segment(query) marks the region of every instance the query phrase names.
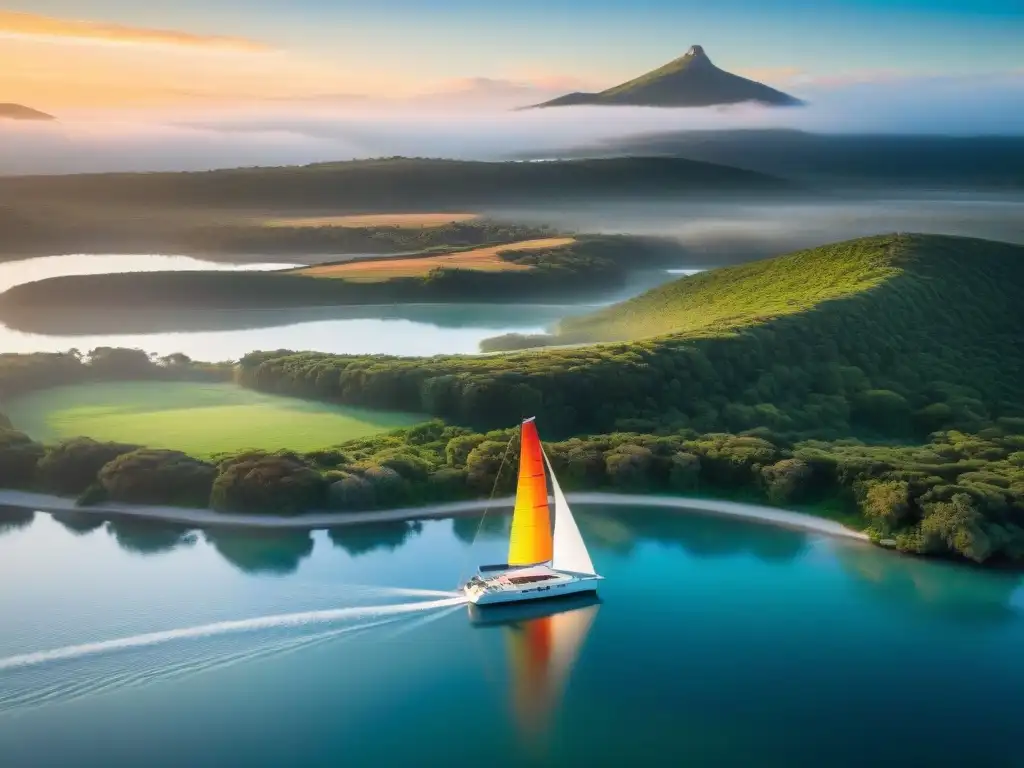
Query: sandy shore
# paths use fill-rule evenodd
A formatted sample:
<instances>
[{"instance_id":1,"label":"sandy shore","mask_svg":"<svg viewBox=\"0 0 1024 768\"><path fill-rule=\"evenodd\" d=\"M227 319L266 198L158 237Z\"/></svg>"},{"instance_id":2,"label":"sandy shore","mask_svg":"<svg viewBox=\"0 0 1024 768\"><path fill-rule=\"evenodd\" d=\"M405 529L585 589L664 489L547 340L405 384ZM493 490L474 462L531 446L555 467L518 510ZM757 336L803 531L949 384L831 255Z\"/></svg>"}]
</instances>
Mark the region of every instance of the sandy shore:
<instances>
[{"instance_id":1,"label":"sandy shore","mask_svg":"<svg viewBox=\"0 0 1024 768\"><path fill-rule=\"evenodd\" d=\"M380 522L388 522L449 517L477 512L488 506L487 501L479 500L426 506L366 512L320 512L291 517L221 513L206 509L116 504L78 507L73 499L11 490L0 490L0 505L23 507L45 512L74 512L86 515L125 516L204 527L221 526L280 529L317 529ZM629 506L685 510L738 518L833 536L867 540L866 535L825 518L758 505L710 499L604 493L573 493L567 495L568 500L577 504ZM492 500L489 505L491 509L510 508L514 500L510 497Z\"/></svg>"}]
</instances>

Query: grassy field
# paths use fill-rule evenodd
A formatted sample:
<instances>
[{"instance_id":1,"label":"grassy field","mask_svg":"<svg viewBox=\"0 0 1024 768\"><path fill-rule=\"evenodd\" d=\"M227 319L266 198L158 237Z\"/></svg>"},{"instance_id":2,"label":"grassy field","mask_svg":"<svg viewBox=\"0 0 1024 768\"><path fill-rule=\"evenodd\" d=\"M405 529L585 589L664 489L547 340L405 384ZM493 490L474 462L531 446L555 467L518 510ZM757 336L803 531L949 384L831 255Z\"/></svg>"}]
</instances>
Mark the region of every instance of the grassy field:
<instances>
[{"instance_id":1,"label":"grassy field","mask_svg":"<svg viewBox=\"0 0 1024 768\"><path fill-rule=\"evenodd\" d=\"M717 269L684 278L653 289L639 296L595 313L565 320L560 327L560 335L574 342L591 341L632 340L672 334L695 336L719 335L744 326L765 322L777 317L804 312L826 301L852 296L888 281L901 273L905 254L913 250L915 242L891 237L877 237L830 245L733 267Z\"/></svg>"},{"instance_id":2,"label":"grassy field","mask_svg":"<svg viewBox=\"0 0 1024 768\"><path fill-rule=\"evenodd\" d=\"M268 226L285 227L331 227L354 228L383 227L416 228L433 228L450 224L476 220L480 215L472 213L403 213L395 214L380 214L346 215L268 219L263 223Z\"/></svg>"},{"instance_id":3,"label":"grassy field","mask_svg":"<svg viewBox=\"0 0 1024 768\"><path fill-rule=\"evenodd\" d=\"M341 278L361 282L378 282L398 277L411 277L422 276L439 267L465 269L481 271L516 271L527 270L532 267L503 260L499 254L503 253L558 248L572 244L575 240L570 237L536 239L501 245L478 248L437 256L409 258L387 258L317 266L299 270L295 273L318 277Z\"/></svg>"},{"instance_id":4,"label":"grassy field","mask_svg":"<svg viewBox=\"0 0 1024 768\"><path fill-rule=\"evenodd\" d=\"M5 409L16 427L41 440L80 436L182 450L199 456L248 448L313 450L420 422L426 418L412 414L342 407L258 393L229 384L209 384L178 382L130 382L79 385L45 390L5 403Z\"/></svg>"}]
</instances>

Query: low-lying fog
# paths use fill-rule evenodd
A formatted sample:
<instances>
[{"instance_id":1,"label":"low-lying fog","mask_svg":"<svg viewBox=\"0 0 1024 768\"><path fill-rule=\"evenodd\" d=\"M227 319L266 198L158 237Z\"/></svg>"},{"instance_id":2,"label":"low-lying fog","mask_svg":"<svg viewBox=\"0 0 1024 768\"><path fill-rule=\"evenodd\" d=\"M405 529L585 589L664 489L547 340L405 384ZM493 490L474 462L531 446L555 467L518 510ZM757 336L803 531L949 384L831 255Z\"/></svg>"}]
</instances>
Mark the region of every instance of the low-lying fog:
<instances>
[{"instance_id":1,"label":"low-lying fog","mask_svg":"<svg viewBox=\"0 0 1024 768\"><path fill-rule=\"evenodd\" d=\"M498 110L492 105L445 107L425 102L415 106L291 104L270 103L239 108L198 111L193 107L157 112L62 113L54 123L0 122L0 174L64 173L115 170L189 170L252 165L278 165L394 155L497 159L535 150L573 146L653 131L721 128L789 128L828 133L915 133L965 135L1024 134L1024 73L1010 73L983 77L892 79L835 85L794 85L786 90L809 100L809 107L774 109L747 105L708 109L665 109L580 107L524 111Z\"/></svg>"},{"instance_id":2,"label":"low-lying fog","mask_svg":"<svg viewBox=\"0 0 1024 768\"><path fill-rule=\"evenodd\" d=\"M846 196L814 202L808 201L667 201L649 200L538 208L511 208L489 211L490 216L531 223L545 224L582 232L668 236L681 241L689 253L679 266L704 267L735 263L857 237L895 232L916 232L965 236L1024 243L1024 217L1020 217L1024 196L950 195L939 197L910 196L885 199Z\"/></svg>"}]
</instances>

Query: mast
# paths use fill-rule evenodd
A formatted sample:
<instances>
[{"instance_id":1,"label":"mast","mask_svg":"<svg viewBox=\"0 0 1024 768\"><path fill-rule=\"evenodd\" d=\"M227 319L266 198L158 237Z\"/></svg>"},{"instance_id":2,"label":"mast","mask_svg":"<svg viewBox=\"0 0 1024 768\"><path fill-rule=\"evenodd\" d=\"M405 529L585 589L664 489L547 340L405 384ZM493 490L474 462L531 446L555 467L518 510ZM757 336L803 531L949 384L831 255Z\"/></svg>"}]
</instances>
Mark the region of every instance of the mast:
<instances>
[{"instance_id":1,"label":"mast","mask_svg":"<svg viewBox=\"0 0 1024 768\"><path fill-rule=\"evenodd\" d=\"M547 562L553 558L553 541L543 454L534 418L530 417L521 424L520 462L516 498L510 537L508 565L528 565Z\"/></svg>"}]
</instances>

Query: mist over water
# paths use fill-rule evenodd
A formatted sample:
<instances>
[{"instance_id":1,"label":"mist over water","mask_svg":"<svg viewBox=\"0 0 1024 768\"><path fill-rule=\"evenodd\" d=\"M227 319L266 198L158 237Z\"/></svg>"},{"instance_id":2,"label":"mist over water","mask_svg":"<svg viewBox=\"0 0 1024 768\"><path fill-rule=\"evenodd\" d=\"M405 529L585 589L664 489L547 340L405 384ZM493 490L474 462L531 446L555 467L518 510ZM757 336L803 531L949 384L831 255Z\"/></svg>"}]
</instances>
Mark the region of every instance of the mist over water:
<instances>
[{"instance_id":1,"label":"mist over water","mask_svg":"<svg viewBox=\"0 0 1024 768\"><path fill-rule=\"evenodd\" d=\"M827 133L913 133L955 135L1024 135L1024 74L998 73L970 77L880 78L866 82L814 83L771 83L809 101L808 107L775 109L751 105L695 109L579 107L523 111L500 109L484 102L453 108L427 101L416 105L351 104L329 107L266 102L238 108L200 109L191 106L153 111L69 112L53 123L0 123L0 174L65 173L123 170L192 170L259 165L281 165L397 155L482 159L498 159L553 147L568 147L653 131L695 129L788 128Z\"/></svg>"},{"instance_id":2,"label":"mist over water","mask_svg":"<svg viewBox=\"0 0 1024 768\"><path fill-rule=\"evenodd\" d=\"M14 352L53 351L109 345L135 347L163 355L180 352L202 360L232 360L256 349L291 348L335 353L419 355L478 352L481 340L506 333L544 333L564 316L592 311L596 306L626 299L683 273L671 270L693 270L740 263L860 236L898 232L919 232L978 237L1024 244L1024 220L1019 215L1024 195L942 194L909 194L881 199L849 195L813 200L628 200L606 203L492 209L486 216L583 232L665 236L681 242L680 262L665 272L637 273L618 290L596 302L592 297L577 305L440 305L376 306L257 311L107 312L68 318L56 307L31 328L0 327L0 348ZM77 273L138 269L195 268L199 262L181 257L135 256L64 256L0 264L0 289L53 274L54 270ZM275 264L257 264L250 267L271 268Z\"/></svg>"},{"instance_id":3,"label":"mist over water","mask_svg":"<svg viewBox=\"0 0 1024 768\"><path fill-rule=\"evenodd\" d=\"M672 237L688 250L679 267L706 268L781 254L797 249L864 236L897 232L916 232L974 237L1024 243L1024 220L1019 215L1024 195L945 194L932 196L910 193L885 199L851 196L837 196L817 201L801 200L767 200L699 201L631 200L611 204L563 205L559 207L503 209L490 212L494 215L586 232Z\"/></svg>"}]
</instances>

